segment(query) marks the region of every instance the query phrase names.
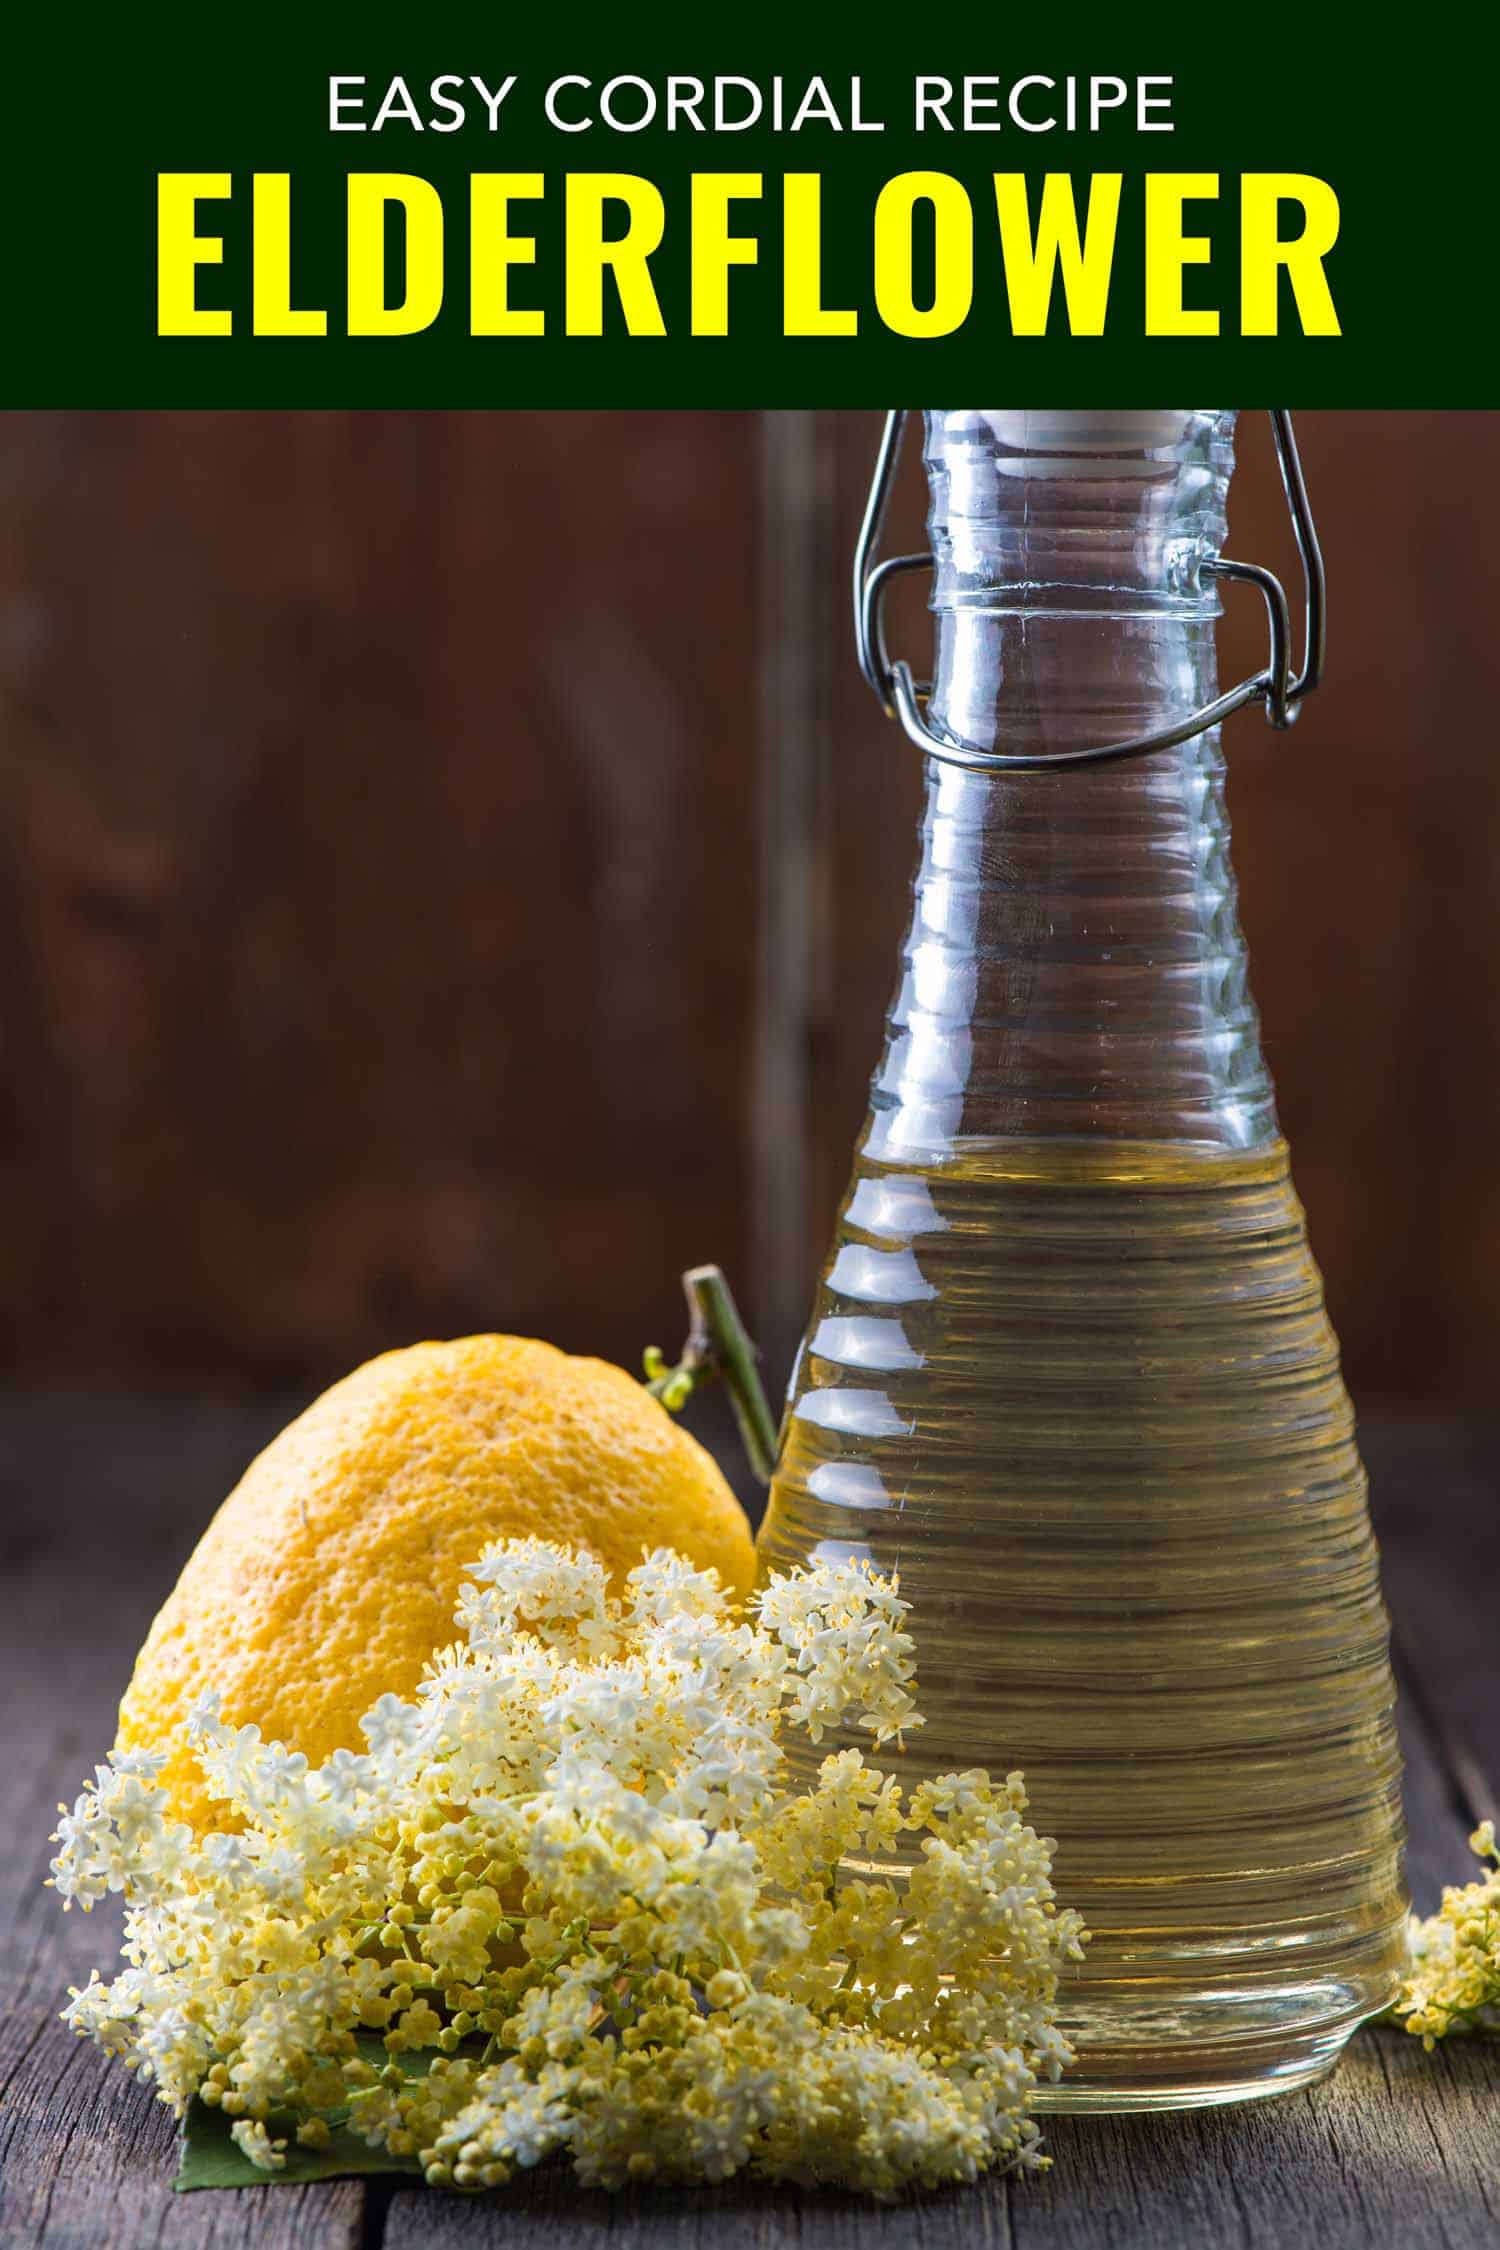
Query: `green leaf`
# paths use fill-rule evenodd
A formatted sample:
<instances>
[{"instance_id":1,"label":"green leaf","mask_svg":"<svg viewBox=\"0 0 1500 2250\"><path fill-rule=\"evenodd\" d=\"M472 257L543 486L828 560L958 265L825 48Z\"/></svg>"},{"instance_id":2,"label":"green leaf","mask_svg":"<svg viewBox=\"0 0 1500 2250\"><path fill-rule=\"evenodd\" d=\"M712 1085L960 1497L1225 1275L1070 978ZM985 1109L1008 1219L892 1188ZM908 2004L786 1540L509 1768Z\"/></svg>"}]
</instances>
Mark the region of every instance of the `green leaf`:
<instances>
[{"instance_id":1,"label":"green leaf","mask_svg":"<svg viewBox=\"0 0 1500 2250\"><path fill-rule=\"evenodd\" d=\"M291 2137L291 2124L271 2120L269 2128L274 2138L289 2137L284 2168L270 2173L257 2168L230 2138L230 2119L194 2099L184 2121L180 2141L180 2163L174 2186L180 2193L201 2189L296 2184L347 2176L392 2173L420 2174L416 2158L399 2158L363 2142L345 2128L333 2127L328 2145L319 2148L301 2147Z\"/></svg>"},{"instance_id":2,"label":"green leaf","mask_svg":"<svg viewBox=\"0 0 1500 2250\"><path fill-rule=\"evenodd\" d=\"M194 2098L183 2121L179 2145L179 2170L173 2186L179 2191L304 2183L346 2176L421 2172L416 2157L399 2158L378 2147L371 2147L346 2128L347 2111L329 2112L330 2142L320 2149L297 2144L294 2119L272 2117L267 2124L273 2138L286 2138L285 2167L271 2174L254 2166L231 2138L232 2119ZM358 2041L363 2057L379 2069L391 2060L377 2034L359 2034ZM433 2057L426 2051L394 2058L408 2078L424 2077Z\"/></svg>"}]
</instances>

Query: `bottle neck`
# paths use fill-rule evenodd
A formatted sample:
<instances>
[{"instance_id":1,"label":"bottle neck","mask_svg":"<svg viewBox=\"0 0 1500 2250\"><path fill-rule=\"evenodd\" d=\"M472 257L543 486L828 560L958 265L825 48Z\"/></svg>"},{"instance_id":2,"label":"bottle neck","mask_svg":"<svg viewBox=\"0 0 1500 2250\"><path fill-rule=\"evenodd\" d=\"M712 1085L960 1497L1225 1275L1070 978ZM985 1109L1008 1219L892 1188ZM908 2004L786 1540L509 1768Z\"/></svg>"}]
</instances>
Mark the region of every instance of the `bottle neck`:
<instances>
[{"instance_id":1,"label":"bottle neck","mask_svg":"<svg viewBox=\"0 0 1500 2250\"><path fill-rule=\"evenodd\" d=\"M1097 767L982 774L930 758L921 857L900 985L875 1083L869 1154L937 1161L967 1140L1079 1136L1253 1149L1277 1136L1238 920L1217 729L1168 751ZM943 412L927 418L938 644L929 717L936 730L974 748L1055 752L1118 739L1178 720L1215 696L1215 589L1201 565L1221 548L1232 416L1208 411L1107 417Z\"/></svg>"}]
</instances>

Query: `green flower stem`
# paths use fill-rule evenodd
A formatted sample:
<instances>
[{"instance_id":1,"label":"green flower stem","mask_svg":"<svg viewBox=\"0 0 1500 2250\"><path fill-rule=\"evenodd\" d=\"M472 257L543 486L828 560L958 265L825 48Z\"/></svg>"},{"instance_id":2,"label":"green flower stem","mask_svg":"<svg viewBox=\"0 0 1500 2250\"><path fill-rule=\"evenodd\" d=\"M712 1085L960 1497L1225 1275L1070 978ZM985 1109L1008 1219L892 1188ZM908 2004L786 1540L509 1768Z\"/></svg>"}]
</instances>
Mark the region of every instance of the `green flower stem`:
<instances>
[{"instance_id":1,"label":"green flower stem","mask_svg":"<svg viewBox=\"0 0 1500 2250\"><path fill-rule=\"evenodd\" d=\"M778 1434L759 1375L757 1350L744 1325L723 1272L716 1264L688 1270L682 1278L689 1314L689 1333L676 1366L668 1366L661 1352L653 1346L644 1354L648 1389L672 1413L680 1412L696 1389L719 1379L726 1385L752 1472L760 1482L769 1482L775 1466Z\"/></svg>"}]
</instances>

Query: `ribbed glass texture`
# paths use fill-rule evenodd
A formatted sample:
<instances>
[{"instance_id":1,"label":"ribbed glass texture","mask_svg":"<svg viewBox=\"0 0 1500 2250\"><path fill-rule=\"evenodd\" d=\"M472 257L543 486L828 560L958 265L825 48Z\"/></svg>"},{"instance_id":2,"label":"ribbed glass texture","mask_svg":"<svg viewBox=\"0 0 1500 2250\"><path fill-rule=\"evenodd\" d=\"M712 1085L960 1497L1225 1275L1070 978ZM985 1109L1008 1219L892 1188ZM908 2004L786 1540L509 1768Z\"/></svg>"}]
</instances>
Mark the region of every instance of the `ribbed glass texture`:
<instances>
[{"instance_id":1,"label":"ribbed glass texture","mask_svg":"<svg viewBox=\"0 0 1500 2250\"><path fill-rule=\"evenodd\" d=\"M1167 2107L1245 2098L1309 2081L1331 2065L1354 2026L1393 1995L1404 1933L1398 1770L1385 1622L1349 1403L1275 1116L1238 929L1217 734L1145 758L1088 769L985 776L931 759L912 916L853 1178L793 1383L761 1553L768 1568L820 1552L856 1552L899 1574L918 1636L923 1726L896 1765L906 1780L975 1764L1025 1771L1037 1822L1058 1839L1057 1884L1095 1933L1065 2006L1081 2054L1054 2106ZM930 720L968 746L1063 750L1161 726L1213 697L1216 598L1200 567L1221 546L1233 417L1189 411L1113 417L943 411L927 417L939 642Z\"/></svg>"}]
</instances>

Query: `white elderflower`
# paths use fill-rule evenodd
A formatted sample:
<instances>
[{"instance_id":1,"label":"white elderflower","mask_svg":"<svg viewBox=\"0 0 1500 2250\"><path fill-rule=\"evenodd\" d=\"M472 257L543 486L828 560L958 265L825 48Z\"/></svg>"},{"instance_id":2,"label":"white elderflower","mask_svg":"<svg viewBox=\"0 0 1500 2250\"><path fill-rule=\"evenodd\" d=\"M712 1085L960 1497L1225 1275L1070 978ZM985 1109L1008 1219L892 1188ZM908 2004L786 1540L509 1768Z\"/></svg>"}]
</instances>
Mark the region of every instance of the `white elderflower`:
<instances>
[{"instance_id":1,"label":"white elderflower","mask_svg":"<svg viewBox=\"0 0 1500 2250\"><path fill-rule=\"evenodd\" d=\"M830 1729L842 1724L868 1729L879 1745L918 1724L911 1687L914 1670L914 1644L899 1625L907 1610L893 1583L882 1581L861 1561L843 1560L774 1579L756 1597L760 1622L793 1657L795 1679L787 1715L817 1742Z\"/></svg>"},{"instance_id":2,"label":"white elderflower","mask_svg":"<svg viewBox=\"0 0 1500 2250\"><path fill-rule=\"evenodd\" d=\"M240 2119L231 2126L231 2137L256 2168L269 2172L274 2172L285 2167L286 2140L271 2140L264 2123L251 2119Z\"/></svg>"},{"instance_id":3,"label":"white elderflower","mask_svg":"<svg viewBox=\"0 0 1500 2250\"><path fill-rule=\"evenodd\" d=\"M723 1595L717 1573L712 1568L698 1569L671 1549L657 1549L630 1573L626 1582L631 1624L638 1630L667 1622L670 1618L703 1617L717 1619L722 1613Z\"/></svg>"},{"instance_id":4,"label":"white elderflower","mask_svg":"<svg viewBox=\"0 0 1500 2250\"><path fill-rule=\"evenodd\" d=\"M433 1728L431 1712L404 1702L394 1694L385 1693L359 1722L373 1758L381 1767L400 1766L404 1753L425 1753L431 1743Z\"/></svg>"},{"instance_id":5,"label":"white elderflower","mask_svg":"<svg viewBox=\"0 0 1500 2250\"><path fill-rule=\"evenodd\" d=\"M607 1576L601 1563L592 1555L564 1550L537 1539L523 1539L490 1548L474 1567L474 1583L461 1587L457 1621L475 1652L508 1642L519 1629L531 1633L548 1646L601 1645L608 1632Z\"/></svg>"},{"instance_id":6,"label":"white elderflower","mask_svg":"<svg viewBox=\"0 0 1500 2250\"><path fill-rule=\"evenodd\" d=\"M1493 1862L1473 1884L1445 1889L1440 1913L1427 1919L1413 1918L1409 1925L1408 1974L1392 2013L1429 2048L1451 2032L1500 2031L1500 1853L1494 1822L1486 1819L1472 1834L1469 1845L1478 1858Z\"/></svg>"},{"instance_id":7,"label":"white elderflower","mask_svg":"<svg viewBox=\"0 0 1500 2250\"><path fill-rule=\"evenodd\" d=\"M157 1753L104 1764L57 1827L53 1879L66 1905L124 1895L124 1966L72 1993L65 2020L145 2075L179 2115L193 2098L226 2113L237 2144L260 2171L284 2167L283 2118L305 2146L326 2145L333 2115L440 2186L488 2188L556 2152L587 2182L721 2180L739 2171L889 2194L1039 2157L1029 2098L1070 2059L1054 2017L1057 1977L1081 1948L1079 1923L1053 1901L1048 1849L1026 1824L1020 1776L948 1775L911 1797L852 1746L833 1751L808 1789L788 1781L787 1735L863 1734L877 1745L916 1725L912 1648L899 1591L859 1563L831 1563L772 1580L739 1616L712 1575L663 1550L643 1558L616 1600L596 1560L528 1539L489 1548L461 1593L458 1642L435 1654L414 1697L382 1696L362 1722L366 1750L339 1749L321 1766L226 1719L216 1695L199 1697L180 1732L223 1812L223 1829L199 1837L169 1820ZM402 2066L375 2071L356 2042L373 2031ZM904 1886L869 1876L882 1863L909 1871Z\"/></svg>"}]
</instances>

